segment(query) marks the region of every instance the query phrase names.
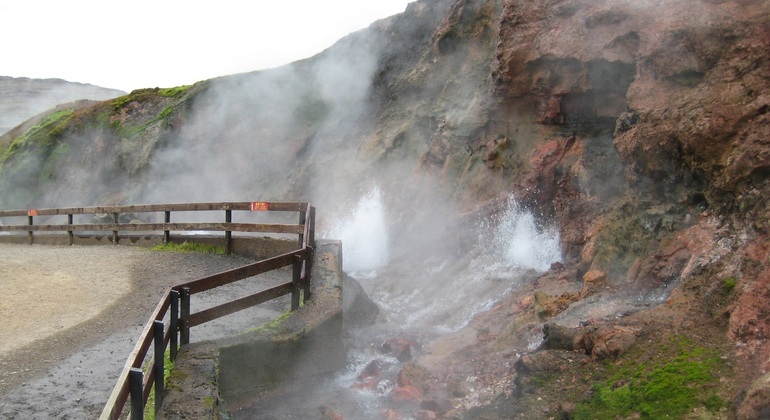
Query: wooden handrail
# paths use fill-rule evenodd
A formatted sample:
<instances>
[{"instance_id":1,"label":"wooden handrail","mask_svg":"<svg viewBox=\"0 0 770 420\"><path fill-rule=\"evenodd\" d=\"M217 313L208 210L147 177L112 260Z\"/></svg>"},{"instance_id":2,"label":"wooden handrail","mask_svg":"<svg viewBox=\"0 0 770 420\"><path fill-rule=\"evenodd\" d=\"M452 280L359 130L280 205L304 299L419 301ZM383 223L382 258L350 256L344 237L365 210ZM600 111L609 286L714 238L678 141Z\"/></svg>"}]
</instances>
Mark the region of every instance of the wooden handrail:
<instances>
[{"instance_id":1,"label":"wooden handrail","mask_svg":"<svg viewBox=\"0 0 770 420\"><path fill-rule=\"evenodd\" d=\"M295 202L217 202L215 203L190 203L112 206L105 206L37 209L23 210L10 210L0 211L0 217L10 217L29 216L31 211L33 216L80 214L139 213L173 211L214 211L225 210L274 211L293 212L306 211L309 203Z\"/></svg>"},{"instance_id":2,"label":"wooden handrail","mask_svg":"<svg viewBox=\"0 0 770 420\"><path fill-rule=\"evenodd\" d=\"M103 231L112 232L114 244L118 239L118 231L132 231L137 232L162 231L164 241L168 241L170 231L226 231L227 248L229 253L231 232L260 232L298 235L299 241L297 250L253 263L237 268L167 288L151 315L124 366L101 414L101 419L119 419L131 392L131 378L140 377L141 383L140 401L132 401L132 406L144 407L154 384L163 378L156 377L155 366L163 361L149 360L147 374L140 373L149 349L153 343L156 320L163 329L162 344L164 350L172 343L180 343L176 336L189 337L189 328L288 294L292 294L292 311L298 307L300 290L304 290L303 299L309 300L315 237L315 208L305 202L218 202L214 203L196 203L60 208L0 211L0 218L26 217L26 224L0 225L0 231L10 232L27 231L31 245L34 232L67 232L72 244L73 232L90 232ZM284 267L294 265L292 280L267 289L196 313L190 313L189 308L178 308L184 317L176 314L171 318L179 318L179 326L165 328L163 323L171 308L180 306L172 303L172 296L188 293L192 295ZM299 224L276 224L232 223L231 211L258 211L299 212ZM226 211L226 223L170 223L170 212ZM118 214L164 212L164 223L118 223ZM115 223L73 224L73 215L112 214ZM34 224L34 217L67 215L67 224ZM143 413L132 413L132 418L141 418ZM162 401L155 401L159 406Z\"/></svg>"},{"instance_id":3,"label":"wooden handrail","mask_svg":"<svg viewBox=\"0 0 770 420\"><path fill-rule=\"evenodd\" d=\"M212 203L193 203L82 207L17 210L8 210L0 211L0 219L26 217L26 223L12 223L5 225L0 222L0 232L27 232L29 245L34 242L34 232L66 232L69 238L69 243L74 244L74 232L111 232L113 243L117 244L119 240L119 232L163 232L163 242L170 242L170 232L189 231L225 232L225 246L227 254L231 252L232 232L294 234L298 235L301 249L308 231L308 225L304 222L312 208L308 203L296 202L214 202ZM299 212L299 224L255 223L232 223L232 211L266 212ZM198 212L201 211L225 211L225 223L198 222L171 223L171 212ZM164 213L164 223L147 222L137 219L129 223L119 220L119 215L143 213L160 213ZM101 218L93 223L82 223L74 224L74 215L96 215L101 214L111 216L112 221ZM35 217L67 216L67 223L53 224L47 219L45 224L35 224Z\"/></svg>"}]
</instances>

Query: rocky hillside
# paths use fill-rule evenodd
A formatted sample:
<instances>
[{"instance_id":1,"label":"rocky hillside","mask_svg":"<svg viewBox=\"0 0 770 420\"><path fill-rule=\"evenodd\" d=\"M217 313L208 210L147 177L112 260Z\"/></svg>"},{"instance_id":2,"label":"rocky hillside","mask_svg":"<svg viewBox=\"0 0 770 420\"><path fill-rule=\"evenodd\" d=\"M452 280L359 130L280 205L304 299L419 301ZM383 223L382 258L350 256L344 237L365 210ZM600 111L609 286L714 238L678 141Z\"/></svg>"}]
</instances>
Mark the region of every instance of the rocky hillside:
<instances>
[{"instance_id":1,"label":"rocky hillside","mask_svg":"<svg viewBox=\"0 0 770 420\"><path fill-rule=\"evenodd\" d=\"M323 215L377 187L385 198L394 251L389 267L391 279L406 277L451 254L460 260L474 252L475 230L465 230L470 221L500 214L511 196L537 216L539 226L557 225L563 258L546 272L533 273L456 335L424 346L425 356L406 366L398 382L406 404L387 415L499 418L607 417L758 418L770 411L770 321L770 213L766 199L770 192L770 1L753 0L686 0L621 2L606 0L419 0L401 13L345 38L316 57L274 70L230 76L171 89L148 89L90 106L64 108L26 123L1 138L0 206L7 208L167 201L288 199L313 201ZM540 346L531 346L532 335L547 336Z\"/></svg>"},{"instance_id":2,"label":"rocky hillside","mask_svg":"<svg viewBox=\"0 0 770 420\"><path fill-rule=\"evenodd\" d=\"M124 92L113 89L109 89L87 84L69 82L59 79L35 79L0 76L0 134L4 133L32 117L53 108L57 105L80 100L105 100L126 94Z\"/></svg>"}]
</instances>

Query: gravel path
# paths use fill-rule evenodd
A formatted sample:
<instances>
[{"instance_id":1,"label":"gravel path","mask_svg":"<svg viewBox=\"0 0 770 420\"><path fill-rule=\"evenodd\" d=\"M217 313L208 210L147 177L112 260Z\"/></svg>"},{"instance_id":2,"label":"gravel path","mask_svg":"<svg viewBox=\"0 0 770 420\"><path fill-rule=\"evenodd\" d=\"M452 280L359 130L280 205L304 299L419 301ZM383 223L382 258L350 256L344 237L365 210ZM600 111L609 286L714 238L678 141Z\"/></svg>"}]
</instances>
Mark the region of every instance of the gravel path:
<instances>
[{"instance_id":1,"label":"gravel path","mask_svg":"<svg viewBox=\"0 0 770 420\"><path fill-rule=\"evenodd\" d=\"M242 257L160 252L129 246L60 246L0 244L0 419L81 419L98 417L126 360L151 312L167 287L247 264L251 261ZM191 341L228 335L272 319L288 308L287 296L282 298L194 328L191 333ZM192 297L192 306L195 311L287 281L291 275L285 270L248 279Z\"/></svg>"}]
</instances>

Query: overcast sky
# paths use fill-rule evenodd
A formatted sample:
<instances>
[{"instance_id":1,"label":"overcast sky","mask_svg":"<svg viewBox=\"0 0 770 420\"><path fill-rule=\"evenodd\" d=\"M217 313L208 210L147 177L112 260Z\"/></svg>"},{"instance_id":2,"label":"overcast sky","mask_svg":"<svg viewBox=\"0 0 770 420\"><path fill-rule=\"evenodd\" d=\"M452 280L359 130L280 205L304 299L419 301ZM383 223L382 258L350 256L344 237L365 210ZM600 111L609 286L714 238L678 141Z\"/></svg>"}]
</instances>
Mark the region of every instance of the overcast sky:
<instances>
[{"instance_id":1,"label":"overcast sky","mask_svg":"<svg viewBox=\"0 0 770 420\"><path fill-rule=\"evenodd\" d=\"M184 1L180 0L0 0L0 76L40 78L57 78L129 91L139 88L179 86L218 76L274 67L314 55L349 33L366 27L376 20L402 12L411 0L255 0Z\"/></svg>"}]
</instances>

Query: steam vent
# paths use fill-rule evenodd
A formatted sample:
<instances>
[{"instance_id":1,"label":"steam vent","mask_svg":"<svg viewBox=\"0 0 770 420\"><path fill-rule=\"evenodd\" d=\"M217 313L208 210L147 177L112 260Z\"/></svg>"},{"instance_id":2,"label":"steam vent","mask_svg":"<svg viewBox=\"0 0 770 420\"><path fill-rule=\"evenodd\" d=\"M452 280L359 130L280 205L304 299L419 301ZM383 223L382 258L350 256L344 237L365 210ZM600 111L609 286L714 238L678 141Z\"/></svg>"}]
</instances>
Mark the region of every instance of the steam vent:
<instances>
[{"instance_id":1,"label":"steam vent","mask_svg":"<svg viewBox=\"0 0 770 420\"><path fill-rule=\"evenodd\" d=\"M317 208L314 298L289 316L217 340L195 340L181 350L159 418L484 419L619 418L754 419L770 417L770 55L770 0L417 0L404 11L343 38L318 55L275 69L219 77L180 87L140 89L108 101L66 104L28 120L0 136L0 210L131 204L269 200L309 202ZM9 359L0 359L0 417L36 417L21 403L27 394ZM72 402L80 418L96 417L103 407ZM80 395L76 388L57 387L57 392Z\"/></svg>"}]
</instances>

